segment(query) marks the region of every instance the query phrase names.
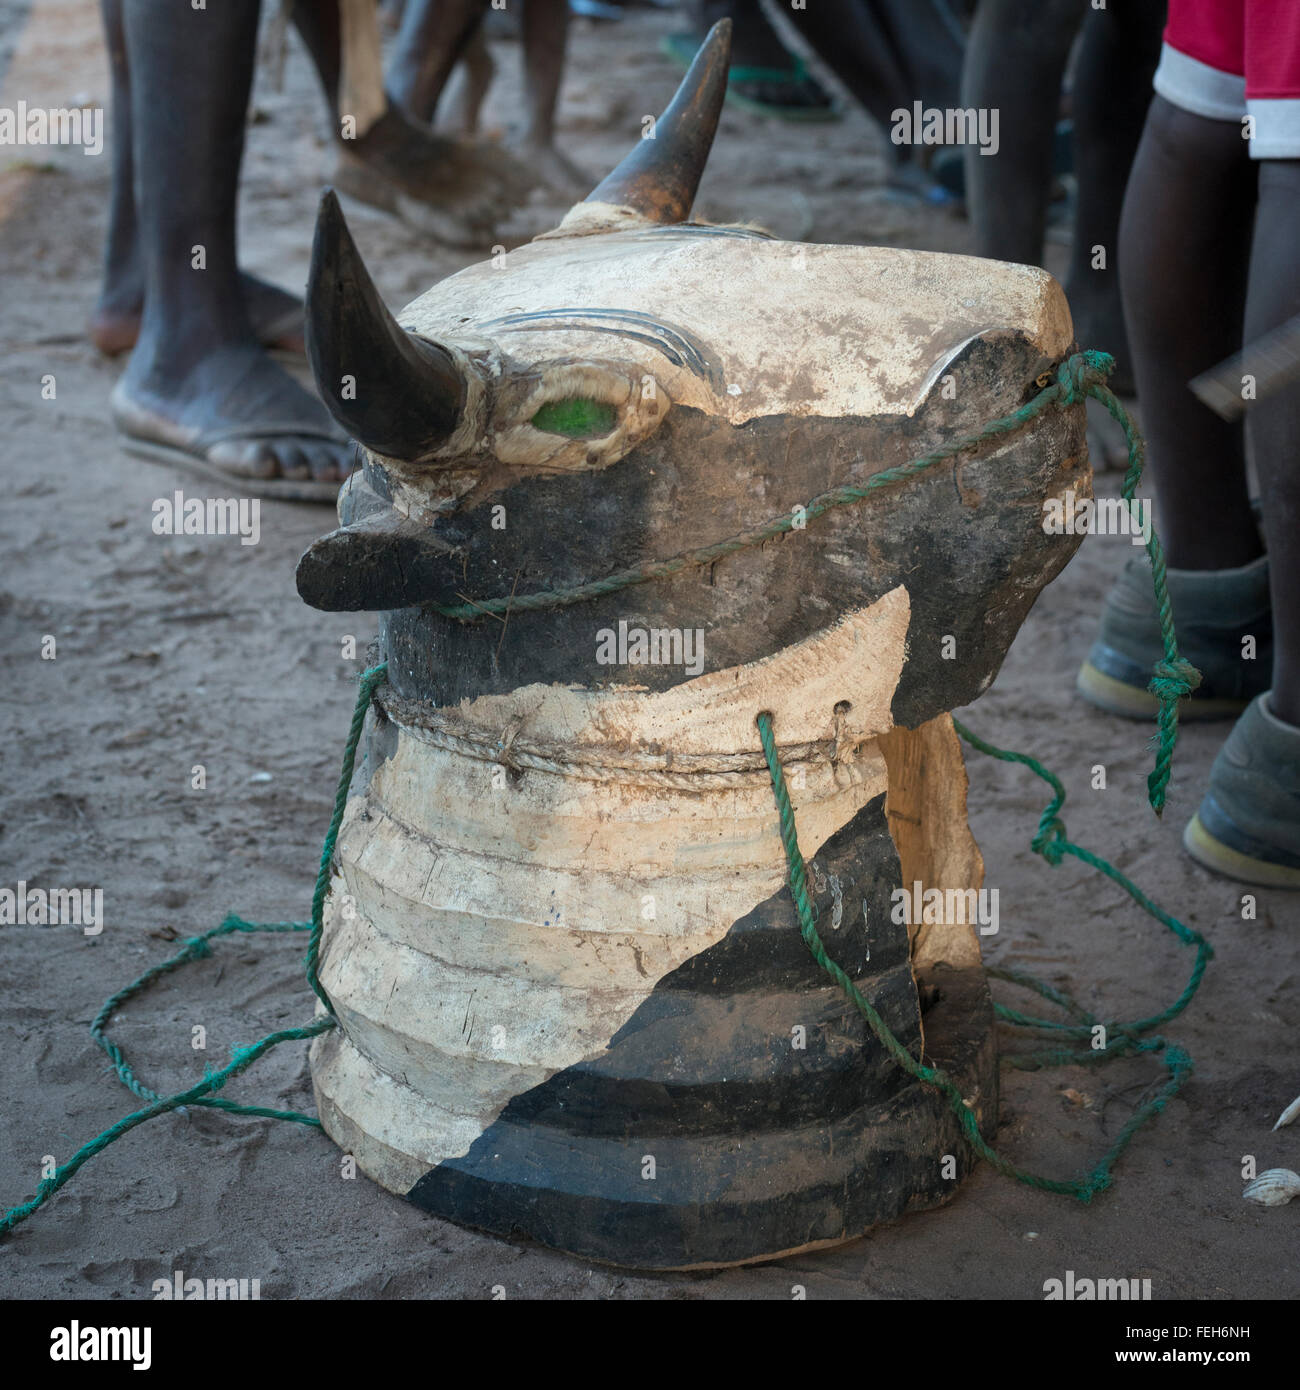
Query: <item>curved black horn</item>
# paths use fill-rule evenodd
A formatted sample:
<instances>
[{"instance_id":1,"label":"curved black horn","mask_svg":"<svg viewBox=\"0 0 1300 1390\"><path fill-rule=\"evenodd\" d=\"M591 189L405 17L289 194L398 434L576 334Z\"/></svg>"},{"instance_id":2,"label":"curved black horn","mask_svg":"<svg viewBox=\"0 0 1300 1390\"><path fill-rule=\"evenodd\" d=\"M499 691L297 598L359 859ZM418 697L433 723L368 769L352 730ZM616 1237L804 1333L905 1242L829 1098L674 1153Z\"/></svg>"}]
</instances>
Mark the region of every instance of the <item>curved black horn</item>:
<instances>
[{"instance_id":1,"label":"curved black horn","mask_svg":"<svg viewBox=\"0 0 1300 1390\"><path fill-rule=\"evenodd\" d=\"M410 335L398 325L380 297L354 243L333 190L326 190L321 200L315 232L306 303L306 345L317 388L327 408L349 435L379 454L414 461L437 449L457 427L465 403L465 382L446 350Z\"/></svg>"},{"instance_id":2,"label":"curved black horn","mask_svg":"<svg viewBox=\"0 0 1300 1390\"><path fill-rule=\"evenodd\" d=\"M731 37L731 19L722 19L714 25L696 55L673 100L656 122L655 139L644 139L593 192L586 200L630 207L655 223L679 223L688 217L713 141L727 87Z\"/></svg>"}]
</instances>

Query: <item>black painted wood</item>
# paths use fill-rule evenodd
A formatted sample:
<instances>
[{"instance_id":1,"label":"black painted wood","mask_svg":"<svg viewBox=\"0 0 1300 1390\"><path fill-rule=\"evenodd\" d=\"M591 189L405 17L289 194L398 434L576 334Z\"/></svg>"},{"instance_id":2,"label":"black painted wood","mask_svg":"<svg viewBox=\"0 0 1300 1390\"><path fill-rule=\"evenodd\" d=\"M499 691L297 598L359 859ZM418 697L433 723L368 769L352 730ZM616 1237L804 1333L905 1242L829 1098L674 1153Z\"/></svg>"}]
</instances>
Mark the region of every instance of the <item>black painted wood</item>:
<instances>
[{"instance_id":1,"label":"black painted wood","mask_svg":"<svg viewBox=\"0 0 1300 1390\"><path fill-rule=\"evenodd\" d=\"M817 965L799 936L788 886L734 924L724 939L664 978L599 1056L563 1070L512 1101L465 1155L432 1169L408 1194L412 1201L443 1216L500 1233L519 1231L573 1253L630 1265L673 1266L752 1259L849 1233L896 1215L910 1203L940 1200L956 1185L940 1174L940 1158L958 1143L932 1101L883 1050L849 1001ZM921 1013L909 963L906 927L890 920L890 891L900 878L880 796L825 845L815 859L827 888L814 896L826 947L870 999L896 1037L916 1055L921 1051ZM987 998L976 971L925 1019L932 1054L955 1029L960 1074L992 1100ZM856 905L834 930L830 874L839 880L842 901ZM655 1157L656 1177L641 1177L645 1156ZM804 1048L794 1046L796 1026L805 1029Z\"/></svg>"},{"instance_id":2,"label":"black painted wood","mask_svg":"<svg viewBox=\"0 0 1300 1390\"><path fill-rule=\"evenodd\" d=\"M1040 501L1074 476L1085 444L1083 412L1049 414L995 458L995 445L808 524L807 528L668 580L643 584L571 608L512 614L503 634L498 621L453 622L419 605L383 613L380 636L396 693L444 705L534 682L577 683L591 688L633 682L661 690L691 677L681 666L610 667L597 662L598 635L619 625L701 630L706 672L743 664L791 646L904 583L912 605L908 662L894 702L894 719L910 727L976 698L992 679L1039 589L1064 566L1081 538L1044 534ZM424 541L406 538L386 577L371 534L361 536L353 553L338 533L313 547L300 565L300 589L319 607L379 606L387 594L420 595L444 605L574 585L737 534L845 482L858 482L1010 412L1036 391L1035 378L1049 365L1021 338L1005 335L971 342L951 370L959 385L955 401L935 390L913 419L763 418L737 428L694 410L674 409L654 436L609 469L558 476L512 475L465 510L438 519ZM375 508L389 490L381 469L371 463L353 506ZM506 508L506 529L491 526L496 505Z\"/></svg>"},{"instance_id":3,"label":"black painted wood","mask_svg":"<svg viewBox=\"0 0 1300 1390\"><path fill-rule=\"evenodd\" d=\"M537 1123L508 1109L464 1158L444 1162L417 1181L407 1198L428 1212L505 1237L525 1237L581 1257L633 1268L666 1269L745 1263L859 1235L879 1223L947 1201L970 1170L973 1158L954 1115L934 1092L911 1082L876 1104L801 1125L785 1123L781 1115L754 1115L751 1131L680 1135L593 1135ZM941 996L926 1018L928 1056L977 1097L982 1130L990 1135L997 1121L996 1059L983 972L940 970L922 982ZM944 1155L952 1156L952 1177L944 1177ZM647 1156L654 1159L654 1178L645 1177Z\"/></svg>"}]
</instances>

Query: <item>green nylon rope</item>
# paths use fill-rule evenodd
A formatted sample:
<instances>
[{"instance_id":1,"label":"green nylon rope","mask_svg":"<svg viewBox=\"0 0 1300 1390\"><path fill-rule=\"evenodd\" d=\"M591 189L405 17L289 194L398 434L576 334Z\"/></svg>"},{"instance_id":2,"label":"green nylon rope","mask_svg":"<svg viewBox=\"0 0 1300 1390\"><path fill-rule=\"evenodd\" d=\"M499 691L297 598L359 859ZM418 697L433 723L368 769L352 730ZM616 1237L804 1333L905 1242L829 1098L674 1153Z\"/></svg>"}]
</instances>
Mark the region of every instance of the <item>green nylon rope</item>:
<instances>
[{"instance_id":1,"label":"green nylon rope","mask_svg":"<svg viewBox=\"0 0 1300 1390\"><path fill-rule=\"evenodd\" d=\"M1165 658L1157 663L1148 689L1159 698L1157 746L1153 769L1148 778L1148 800L1158 816L1163 810L1176 742L1179 699L1195 690L1201 683L1201 673L1178 652L1172 609L1167 588L1166 563L1160 539L1152 527L1146 547L1151 567ZM1087 362L1083 370L1070 373L1068 390L1062 404L1071 404L1081 392L1098 400L1123 429L1128 449L1128 464L1120 495L1125 502L1132 504L1145 464L1145 443L1131 416L1105 383L1114 366L1114 359L1105 353L1086 352L1070 359L1073 364L1081 355Z\"/></svg>"},{"instance_id":2,"label":"green nylon rope","mask_svg":"<svg viewBox=\"0 0 1300 1390\"><path fill-rule=\"evenodd\" d=\"M142 1123L190 1104L207 1104L210 1093L222 1087L230 1078L244 1070L271 1048L283 1042L308 1039L335 1025L333 1019L322 1018L305 1027L286 1029L272 1033L246 1048L232 1048L232 1061L224 1068L183 1092L158 1100L146 1108L124 1117L77 1151L72 1158L39 1184L34 1198L7 1211L0 1219L0 1232L10 1231L43 1205L93 1156ZM304 1119L294 1113L239 1107L241 1113L263 1114L271 1118Z\"/></svg>"},{"instance_id":3,"label":"green nylon rope","mask_svg":"<svg viewBox=\"0 0 1300 1390\"><path fill-rule=\"evenodd\" d=\"M1186 945L1195 945L1197 954L1187 985L1174 1003L1159 1013L1126 1025L1107 1023L1108 1036L1112 1029L1136 1035L1167 1023L1185 1009L1199 987L1213 950L1203 936L1160 908L1126 876L1107 861L1069 840L1060 813L1067 795L1061 781L1032 756L994 747L954 719L954 726L961 737L979 751L997 759L1027 766L1052 787L1053 795L1040 817L1038 829L1031 842L1031 849L1055 868L1067 853L1092 866L1123 888L1140 907L1172 932ZM1035 1019L1003 1010L1001 1016L1020 1026L1045 1029L1075 1037L1089 1036L1098 1020L1085 1013L1066 996L1046 994L1048 998L1081 1015L1081 1023L1072 1027L1053 1021ZM1038 987L1031 977L1008 977L1013 982Z\"/></svg>"},{"instance_id":4,"label":"green nylon rope","mask_svg":"<svg viewBox=\"0 0 1300 1390\"><path fill-rule=\"evenodd\" d=\"M948 1074L913 1057L844 970L828 954L816 926L816 911L808 896L805 866L798 842L795 819L774 738L771 713L763 712L756 719L773 786L788 869L788 881L802 936L815 960L852 1002L883 1049L913 1078L945 1096L970 1146L997 1171L1034 1188L1071 1196L1085 1203L1112 1184L1111 1168L1141 1126L1162 1110L1193 1073L1193 1063L1186 1053L1157 1036L1143 1038L1142 1034L1183 1010L1196 990L1212 951L1205 939L1158 908L1119 870L1064 838L1064 826L1057 815L1065 795L1062 788L1044 815L1059 831L1033 847L1055 866L1066 851L1102 870L1183 940L1199 949L1190 983L1175 1003L1154 1017L1129 1024L1107 1024L1106 1046L1095 1053L1060 1050L1007 1060L1014 1065L1044 1066L1095 1060L1134 1051L1163 1052L1169 1078L1158 1094L1132 1114L1113 1144L1083 1180L1057 1180L1026 1172L998 1153L981 1135L977 1118ZM1088 1018L1073 1000L1019 972L989 971L1015 983L1028 985L1076 1015ZM1060 789L1060 783L1030 757L994 748L956 724L961 735L986 754L1028 764ZM1091 1023L1071 1027L1044 1020L1025 1020L1026 1025L1039 1029L1059 1029L1068 1035L1091 1034ZM1020 1015L995 1004L999 1018L1020 1022Z\"/></svg>"},{"instance_id":5,"label":"green nylon rope","mask_svg":"<svg viewBox=\"0 0 1300 1390\"><path fill-rule=\"evenodd\" d=\"M323 926L323 910L329 887L330 869L352 779L357 749L367 713L375 691L387 678L387 662L366 670L360 678L358 696L348 734L332 816L322 849L317 878L313 894L311 932L305 961L307 982L332 1017L335 1011L318 979L318 959Z\"/></svg>"},{"instance_id":6,"label":"green nylon rope","mask_svg":"<svg viewBox=\"0 0 1300 1390\"><path fill-rule=\"evenodd\" d=\"M1144 444L1130 416L1105 383L1115 363L1109 354L1090 349L1073 355L1057 366L1056 379L1013 413L992 421L976 433L952 440L927 454L878 472L861 485L844 485L817 496L807 504L731 538L571 587L447 605L426 604L429 610L466 623L491 615L545 610L580 603L647 582L665 579L795 530L837 508L859 503L881 490L928 471L995 438L1017 432L1050 409L1068 408L1091 396L1098 400L1123 428L1128 447L1129 463L1122 488L1123 500L1132 503L1144 464ZM1146 548L1151 562L1164 652L1149 688L1159 699L1157 754L1148 782L1149 802L1158 815L1163 810L1177 736L1178 701L1197 687L1201 674L1179 655L1167 587L1163 550L1153 529Z\"/></svg>"},{"instance_id":7,"label":"green nylon rope","mask_svg":"<svg viewBox=\"0 0 1300 1390\"><path fill-rule=\"evenodd\" d=\"M124 1004L163 976L192 961L212 956L212 952L207 943L214 938L237 932L297 932L310 929L313 924L300 922L250 923L231 913L218 927L187 940L176 954L145 972L106 1001L92 1022L90 1028L91 1037L107 1054L119 1079L136 1097L151 1103L164 1099L159 1094L138 1080L120 1047L107 1036L107 1029L112 1017ZM240 1114L289 1120L319 1127L318 1119L295 1112L241 1105L216 1096L191 1102Z\"/></svg>"},{"instance_id":8,"label":"green nylon rope","mask_svg":"<svg viewBox=\"0 0 1300 1390\"><path fill-rule=\"evenodd\" d=\"M353 774L357 749L374 692L386 679L386 662L363 672L347 738L331 820L324 841L312 903L312 920L253 923L231 914L219 926L188 940L176 954L150 969L108 999L91 1023L91 1037L107 1054L121 1083L149 1106L123 1118L77 1150L73 1156L39 1184L34 1199L9 1209L0 1219L0 1234L11 1230L46 1203L91 1157L143 1122L192 1104L222 1109L235 1114L290 1121L320 1128L319 1119L294 1111L238 1104L212 1094L271 1048L283 1042L310 1039L336 1026L332 1005L318 979L318 959L333 856ZM107 1036L108 1025L117 1008L162 977L189 962L211 956L210 939L234 933L281 933L310 931L305 967L308 983L329 1012L305 1027L275 1031L248 1047L233 1046L231 1062L196 1085L165 1098L139 1081L120 1047Z\"/></svg>"},{"instance_id":9,"label":"green nylon rope","mask_svg":"<svg viewBox=\"0 0 1300 1390\"><path fill-rule=\"evenodd\" d=\"M312 1038L336 1025L333 1007L318 977L318 961L331 867L364 724L375 690L386 681L386 662L362 673L313 895L311 922L252 923L231 914L220 926L188 940L177 954L151 969L106 1001L91 1025L92 1038L107 1054L121 1083L149 1106L123 1118L86 1144L38 1186L35 1197L0 1216L0 1234L12 1229L47 1202L88 1159L143 1122L190 1104L319 1126L319 1120L296 1112L236 1104L213 1094L268 1050L282 1042ZM275 1031L247 1048L233 1047L231 1063L191 1088L164 1099L137 1080L121 1049L106 1036L109 1019L120 1005L181 965L211 955L209 940L232 932L310 932L305 964L308 983L328 1012L303 1028ZM1143 1123L1164 1108L1192 1072L1192 1061L1182 1050L1147 1032L1181 1012L1195 993L1213 951L1203 937L1160 909L1113 865L1068 840L1059 813L1066 796L1060 781L1031 756L994 748L954 721L960 736L984 753L1028 766L1054 788L1031 847L1054 866L1068 853L1102 871L1183 941L1197 946L1197 960L1186 988L1173 1005L1150 1018L1130 1023L1108 1023L1105 1049L1058 1049L1004 1058L1006 1065L1028 1067L1094 1062L1127 1052L1161 1051L1170 1078L1157 1096L1136 1111L1085 1181L1058 1181L1025 1174L985 1142L956 1085L941 1072L913 1059L845 973L827 955L816 929L794 822L768 715L759 715L760 736L776 796L793 897L805 942L818 962L854 1003L885 1050L908 1072L947 1097L971 1146L997 1170L1035 1187L1087 1200L1110 1185L1110 1168ZM1104 383L1115 363L1106 353L1085 350L1058 365L1055 381L1015 412L933 452L878 473L861 486L843 486L814 498L800 515L793 511L729 540L575 587L434 609L451 618L468 621L487 613L538 610L581 602L702 565L797 528L835 508L855 503L890 485L918 475L993 438L1018 430L1048 409L1069 407L1089 395L1099 400L1124 429L1130 456L1121 496L1131 503L1143 470L1144 445L1132 419ZM1155 765L1148 781L1148 800L1158 815L1163 808L1177 737L1177 701L1199 685L1199 673L1178 652L1161 546L1153 530L1148 545L1165 654L1149 687L1160 701ZM1073 1037L1090 1036L1097 1021L1068 996L1023 972L989 969L988 975L1034 990L1078 1020L1074 1025L1029 1017L997 1004L994 1011L1006 1022L1034 1031Z\"/></svg>"}]
</instances>

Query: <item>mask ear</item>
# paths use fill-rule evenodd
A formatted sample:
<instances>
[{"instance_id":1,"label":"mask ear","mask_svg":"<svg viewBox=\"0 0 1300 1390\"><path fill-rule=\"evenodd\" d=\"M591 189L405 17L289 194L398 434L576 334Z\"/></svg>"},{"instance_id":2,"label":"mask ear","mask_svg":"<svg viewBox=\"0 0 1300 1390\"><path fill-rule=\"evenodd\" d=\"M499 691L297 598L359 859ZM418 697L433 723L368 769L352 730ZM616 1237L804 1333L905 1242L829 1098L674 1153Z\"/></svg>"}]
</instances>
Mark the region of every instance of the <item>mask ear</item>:
<instances>
[{"instance_id":1,"label":"mask ear","mask_svg":"<svg viewBox=\"0 0 1300 1390\"><path fill-rule=\"evenodd\" d=\"M727 86L731 36L731 19L724 19L714 24L667 109L657 120L654 139L644 139L588 197L585 203L599 203L632 209L650 223L671 224L687 220L714 139Z\"/></svg>"},{"instance_id":2,"label":"mask ear","mask_svg":"<svg viewBox=\"0 0 1300 1390\"><path fill-rule=\"evenodd\" d=\"M399 327L381 299L353 241L334 192L328 189L322 197L316 226L306 302L306 348L321 399L350 436L377 453L410 462L432 453L454 432L464 409L466 385L452 356L442 347L411 335Z\"/></svg>"}]
</instances>

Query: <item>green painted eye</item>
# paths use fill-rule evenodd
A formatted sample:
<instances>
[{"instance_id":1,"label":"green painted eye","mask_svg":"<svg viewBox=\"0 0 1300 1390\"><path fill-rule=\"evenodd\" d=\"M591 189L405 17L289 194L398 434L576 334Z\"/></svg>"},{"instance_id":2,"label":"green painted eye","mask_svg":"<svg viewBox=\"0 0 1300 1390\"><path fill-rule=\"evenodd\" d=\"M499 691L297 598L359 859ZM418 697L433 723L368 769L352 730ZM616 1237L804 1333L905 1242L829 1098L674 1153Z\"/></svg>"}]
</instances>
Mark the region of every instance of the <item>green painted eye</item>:
<instances>
[{"instance_id":1,"label":"green painted eye","mask_svg":"<svg viewBox=\"0 0 1300 1390\"><path fill-rule=\"evenodd\" d=\"M610 433L616 424L617 412L614 405L588 398L569 398L549 402L540 407L530 422L538 430L571 438L598 438Z\"/></svg>"}]
</instances>

